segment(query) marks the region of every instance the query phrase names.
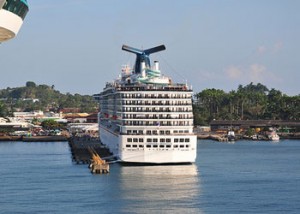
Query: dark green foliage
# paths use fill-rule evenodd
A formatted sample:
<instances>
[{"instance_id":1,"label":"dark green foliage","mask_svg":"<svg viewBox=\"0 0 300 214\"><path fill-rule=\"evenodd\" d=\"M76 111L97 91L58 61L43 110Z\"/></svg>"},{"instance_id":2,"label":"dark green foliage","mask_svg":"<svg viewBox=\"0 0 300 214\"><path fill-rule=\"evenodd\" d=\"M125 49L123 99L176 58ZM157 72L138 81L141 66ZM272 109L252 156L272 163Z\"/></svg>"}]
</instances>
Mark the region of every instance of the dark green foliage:
<instances>
[{"instance_id":1,"label":"dark green foliage","mask_svg":"<svg viewBox=\"0 0 300 214\"><path fill-rule=\"evenodd\" d=\"M59 91L54 89L54 85L50 86L46 85L36 85L34 82L28 81L25 87L9 88L0 90L0 98L2 102L0 100L0 116L7 116L17 109L21 111L31 111L38 110L58 112L61 108L79 108L83 112L90 113L96 111L98 105L92 96L75 94L73 95L69 93L65 94L60 93Z\"/></svg>"},{"instance_id":2,"label":"dark green foliage","mask_svg":"<svg viewBox=\"0 0 300 214\"><path fill-rule=\"evenodd\" d=\"M240 85L236 91L230 91L228 94L221 90L213 89L206 89L195 95L194 114L195 119L194 122L195 125L208 125L212 119L221 120L256 120L260 119L289 120L300 120L300 95L290 97L277 90L273 89L270 90L265 86L259 83L255 85L251 83L245 86Z\"/></svg>"},{"instance_id":3,"label":"dark green foliage","mask_svg":"<svg viewBox=\"0 0 300 214\"><path fill-rule=\"evenodd\" d=\"M53 120L46 120L42 122L41 125L44 129L51 130L53 130L61 128L61 125L57 122Z\"/></svg>"}]
</instances>

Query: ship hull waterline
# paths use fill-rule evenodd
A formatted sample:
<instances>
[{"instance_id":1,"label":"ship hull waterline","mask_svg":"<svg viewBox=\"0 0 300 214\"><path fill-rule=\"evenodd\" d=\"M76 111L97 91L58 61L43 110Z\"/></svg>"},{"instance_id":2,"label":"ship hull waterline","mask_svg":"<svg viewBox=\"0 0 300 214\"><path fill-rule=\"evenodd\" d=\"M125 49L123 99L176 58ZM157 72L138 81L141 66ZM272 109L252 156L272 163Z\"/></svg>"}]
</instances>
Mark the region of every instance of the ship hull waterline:
<instances>
[{"instance_id":1,"label":"ship hull waterline","mask_svg":"<svg viewBox=\"0 0 300 214\"><path fill-rule=\"evenodd\" d=\"M191 136L192 139L190 143L190 148L178 148L174 149L172 144L170 147L172 148L167 148L161 149L158 147L149 149L144 147L147 145L143 145L143 148L126 148L125 142L122 138L123 136L112 132L108 129L102 126L99 127L100 133L100 139L103 144L106 145L113 154L118 160L119 162L131 164L190 164L195 162L196 158L196 152L197 140L196 136ZM147 135L143 135L142 138L147 138Z\"/></svg>"}]
</instances>

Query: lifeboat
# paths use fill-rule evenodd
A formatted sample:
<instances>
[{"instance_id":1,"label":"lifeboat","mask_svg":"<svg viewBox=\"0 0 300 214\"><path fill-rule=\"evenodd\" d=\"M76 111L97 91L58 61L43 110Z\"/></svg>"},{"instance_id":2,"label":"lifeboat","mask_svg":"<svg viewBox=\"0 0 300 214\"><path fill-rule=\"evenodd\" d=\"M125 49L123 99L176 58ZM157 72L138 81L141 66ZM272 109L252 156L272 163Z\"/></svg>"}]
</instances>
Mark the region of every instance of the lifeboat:
<instances>
[{"instance_id":1,"label":"lifeboat","mask_svg":"<svg viewBox=\"0 0 300 214\"><path fill-rule=\"evenodd\" d=\"M0 42L3 42L13 38L17 35L29 10L27 0L0 0Z\"/></svg>"}]
</instances>

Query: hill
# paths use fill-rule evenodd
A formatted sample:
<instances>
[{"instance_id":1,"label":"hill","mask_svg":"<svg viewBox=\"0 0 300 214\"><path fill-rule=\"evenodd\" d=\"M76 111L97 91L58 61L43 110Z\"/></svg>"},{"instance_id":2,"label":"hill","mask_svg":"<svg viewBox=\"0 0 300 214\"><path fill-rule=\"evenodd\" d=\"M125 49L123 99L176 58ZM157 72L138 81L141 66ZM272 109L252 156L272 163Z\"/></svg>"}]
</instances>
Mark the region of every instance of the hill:
<instances>
[{"instance_id":1,"label":"hill","mask_svg":"<svg viewBox=\"0 0 300 214\"><path fill-rule=\"evenodd\" d=\"M11 115L15 111L31 111L38 110L58 112L60 109L67 108L79 108L81 112L86 112L88 113L93 112L97 109L98 105L92 96L86 95L75 94L73 95L69 93L64 94L59 91L54 89L54 86L42 85L36 85L34 82L28 81L25 86L21 87L1 89L0 92L0 116L7 116Z\"/></svg>"}]
</instances>

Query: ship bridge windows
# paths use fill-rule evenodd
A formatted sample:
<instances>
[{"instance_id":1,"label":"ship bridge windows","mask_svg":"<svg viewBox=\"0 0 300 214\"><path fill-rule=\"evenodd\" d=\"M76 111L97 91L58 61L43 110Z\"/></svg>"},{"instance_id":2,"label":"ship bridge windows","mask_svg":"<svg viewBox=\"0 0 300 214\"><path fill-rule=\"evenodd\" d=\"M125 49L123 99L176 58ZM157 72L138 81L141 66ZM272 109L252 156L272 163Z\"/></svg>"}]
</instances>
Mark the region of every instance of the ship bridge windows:
<instances>
[{"instance_id":1,"label":"ship bridge windows","mask_svg":"<svg viewBox=\"0 0 300 214\"><path fill-rule=\"evenodd\" d=\"M28 6L26 1L22 0L7 0L2 8L13 13L20 17L23 21L29 10Z\"/></svg>"}]
</instances>

